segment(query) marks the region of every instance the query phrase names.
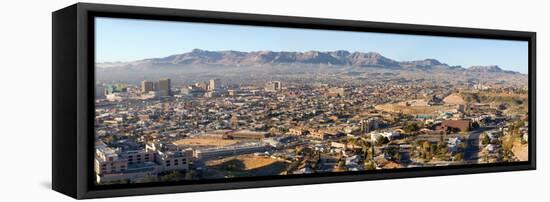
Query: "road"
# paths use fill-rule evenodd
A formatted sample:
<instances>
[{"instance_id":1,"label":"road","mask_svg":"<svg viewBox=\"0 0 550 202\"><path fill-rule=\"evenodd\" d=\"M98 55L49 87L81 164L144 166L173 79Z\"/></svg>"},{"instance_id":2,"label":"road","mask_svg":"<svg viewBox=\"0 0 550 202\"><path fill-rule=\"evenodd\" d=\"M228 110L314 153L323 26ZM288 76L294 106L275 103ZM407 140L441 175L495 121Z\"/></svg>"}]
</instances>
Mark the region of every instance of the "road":
<instances>
[{"instance_id":1,"label":"road","mask_svg":"<svg viewBox=\"0 0 550 202\"><path fill-rule=\"evenodd\" d=\"M468 136L467 141L467 146L464 153L464 161L468 164L477 164L479 158L478 154L481 149L480 147L479 140L481 134L486 131L493 129L494 128L490 128L484 127L485 128L480 128L471 132Z\"/></svg>"}]
</instances>

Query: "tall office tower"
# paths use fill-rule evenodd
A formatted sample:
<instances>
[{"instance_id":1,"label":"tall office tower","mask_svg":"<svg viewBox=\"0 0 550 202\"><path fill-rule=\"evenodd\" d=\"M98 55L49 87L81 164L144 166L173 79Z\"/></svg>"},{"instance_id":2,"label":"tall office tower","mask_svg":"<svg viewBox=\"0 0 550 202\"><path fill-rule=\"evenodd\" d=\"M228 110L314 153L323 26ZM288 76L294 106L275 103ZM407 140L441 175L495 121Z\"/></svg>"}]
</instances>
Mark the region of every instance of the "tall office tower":
<instances>
[{"instance_id":1,"label":"tall office tower","mask_svg":"<svg viewBox=\"0 0 550 202\"><path fill-rule=\"evenodd\" d=\"M268 91L278 91L282 89L281 82L279 81L268 81L270 82L266 83L265 90Z\"/></svg>"},{"instance_id":2,"label":"tall office tower","mask_svg":"<svg viewBox=\"0 0 550 202\"><path fill-rule=\"evenodd\" d=\"M346 95L346 90L345 88L337 87L333 87L328 89L328 96L335 97L345 97Z\"/></svg>"},{"instance_id":3,"label":"tall office tower","mask_svg":"<svg viewBox=\"0 0 550 202\"><path fill-rule=\"evenodd\" d=\"M101 84L96 84L95 91L95 99L104 99L106 98L105 94L106 90L105 86L104 86Z\"/></svg>"},{"instance_id":4,"label":"tall office tower","mask_svg":"<svg viewBox=\"0 0 550 202\"><path fill-rule=\"evenodd\" d=\"M195 86L201 89L207 91L205 90L209 90L209 89L208 85L209 86L208 82L204 81L205 82L199 82L195 84Z\"/></svg>"},{"instance_id":5,"label":"tall office tower","mask_svg":"<svg viewBox=\"0 0 550 202\"><path fill-rule=\"evenodd\" d=\"M160 79L158 82L158 91L160 91L164 93L166 93L167 96L171 95L171 80L169 79Z\"/></svg>"},{"instance_id":6,"label":"tall office tower","mask_svg":"<svg viewBox=\"0 0 550 202\"><path fill-rule=\"evenodd\" d=\"M221 80L219 79L214 79L210 80L209 86L209 90L214 91L212 90L217 90L221 88Z\"/></svg>"},{"instance_id":7,"label":"tall office tower","mask_svg":"<svg viewBox=\"0 0 550 202\"><path fill-rule=\"evenodd\" d=\"M361 120L360 122L361 126L361 131L365 133L368 133L379 128L380 123L381 125L381 121L379 118L373 117L365 120Z\"/></svg>"},{"instance_id":8,"label":"tall office tower","mask_svg":"<svg viewBox=\"0 0 550 202\"><path fill-rule=\"evenodd\" d=\"M282 86L281 88L281 82L279 81L273 81L273 88L276 90L281 90Z\"/></svg>"},{"instance_id":9,"label":"tall office tower","mask_svg":"<svg viewBox=\"0 0 550 202\"><path fill-rule=\"evenodd\" d=\"M152 81L147 81L145 80L141 82L141 90L143 93L147 93L151 91L155 91L155 83Z\"/></svg>"},{"instance_id":10,"label":"tall office tower","mask_svg":"<svg viewBox=\"0 0 550 202\"><path fill-rule=\"evenodd\" d=\"M228 90L228 95L231 96L236 96L237 92L237 90Z\"/></svg>"}]
</instances>

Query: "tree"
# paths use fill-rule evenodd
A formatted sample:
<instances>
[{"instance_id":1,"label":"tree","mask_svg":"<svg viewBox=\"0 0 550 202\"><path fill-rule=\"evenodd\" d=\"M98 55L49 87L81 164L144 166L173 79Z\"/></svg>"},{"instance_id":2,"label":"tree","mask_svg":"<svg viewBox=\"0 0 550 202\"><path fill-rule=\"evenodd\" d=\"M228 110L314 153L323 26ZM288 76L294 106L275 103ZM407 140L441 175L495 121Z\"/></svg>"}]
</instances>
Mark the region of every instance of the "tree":
<instances>
[{"instance_id":1,"label":"tree","mask_svg":"<svg viewBox=\"0 0 550 202\"><path fill-rule=\"evenodd\" d=\"M363 158L366 159L370 159L369 153L369 149L371 145L370 144L369 142L363 139L359 139L358 138L357 143L361 148L362 153L363 151Z\"/></svg>"},{"instance_id":2,"label":"tree","mask_svg":"<svg viewBox=\"0 0 550 202\"><path fill-rule=\"evenodd\" d=\"M445 145L444 147L440 147L438 150L438 154L443 155L447 154L449 150Z\"/></svg>"},{"instance_id":3,"label":"tree","mask_svg":"<svg viewBox=\"0 0 550 202\"><path fill-rule=\"evenodd\" d=\"M377 145L381 145L389 143L389 142L388 138L387 138L383 136L378 136L380 137L377 137L376 141Z\"/></svg>"},{"instance_id":4,"label":"tree","mask_svg":"<svg viewBox=\"0 0 550 202\"><path fill-rule=\"evenodd\" d=\"M196 172L192 170L189 170L191 171L186 172L185 176L185 180L194 180L192 179L196 176Z\"/></svg>"},{"instance_id":5,"label":"tree","mask_svg":"<svg viewBox=\"0 0 550 202\"><path fill-rule=\"evenodd\" d=\"M417 123L415 122L408 124L404 127L405 132L409 133L418 131L419 129L419 127Z\"/></svg>"},{"instance_id":6,"label":"tree","mask_svg":"<svg viewBox=\"0 0 550 202\"><path fill-rule=\"evenodd\" d=\"M454 155L454 161L462 161L463 157L462 153L458 153Z\"/></svg>"},{"instance_id":7,"label":"tree","mask_svg":"<svg viewBox=\"0 0 550 202\"><path fill-rule=\"evenodd\" d=\"M351 138L351 137L347 139L347 141L346 146L348 147L349 145L353 146L357 144L357 139L353 138Z\"/></svg>"},{"instance_id":8,"label":"tree","mask_svg":"<svg viewBox=\"0 0 550 202\"><path fill-rule=\"evenodd\" d=\"M345 167L345 161L341 160L339 160L338 165L339 168L341 168Z\"/></svg>"},{"instance_id":9,"label":"tree","mask_svg":"<svg viewBox=\"0 0 550 202\"><path fill-rule=\"evenodd\" d=\"M480 124L476 121L475 120L472 124L472 128L474 128L475 129L480 127Z\"/></svg>"},{"instance_id":10,"label":"tree","mask_svg":"<svg viewBox=\"0 0 550 202\"><path fill-rule=\"evenodd\" d=\"M363 157L365 159L371 159L371 156L369 152L369 148L367 147L362 147Z\"/></svg>"},{"instance_id":11,"label":"tree","mask_svg":"<svg viewBox=\"0 0 550 202\"><path fill-rule=\"evenodd\" d=\"M116 135L112 135L111 138L111 142L114 143L118 141L119 139L120 138Z\"/></svg>"},{"instance_id":12,"label":"tree","mask_svg":"<svg viewBox=\"0 0 550 202\"><path fill-rule=\"evenodd\" d=\"M514 138L510 136L505 136L502 140L502 145L504 150L507 151L511 151L513 147L514 142Z\"/></svg>"},{"instance_id":13,"label":"tree","mask_svg":"<svg viewBox=\"0 0 550 202\"><path fill-rule=\"evenodd\" d=\"M345 171L347 170L345 166L345 161L344 161L340 159L337 164L336 166L336 170L339 171Z\"/></svg>"},{"instance_id":14,"label":"tree","mask_svg":"<svg viewBox=\"0 0 550 202\"><path fill-rule=\"evenodd\" d=\"M161 181L178 181L182 179L181 174L180 174L177 172L172 172L170 173L165 175L161 177Z\"/></svg>"},{"instance_id":15,"label":"tree","mask_svg":"<svg viewBox=\"0 0 550 202\"><path fill-rule=\"evenodd\" d=\"M278 131L278 129L274 127L270 128L269 131L270 135L275 135Z\"/></svg>"},{"instance_id":16,"label":"tree","mask_svg":"<svg viewBox=\"0 0 550 202\"><path fill-rule=\"evenodd\" d=\"M439 140L436 145L436 151L435 149L434 153L442 155L446 154L448 151L447 145L443 136L444 135L441 135Z\"/></svg>"},{"instance_id":17,"label":"tree","mask_svg":"<svg viewBox=\"0 0 550 202\"><path fill-rule=\"evenodd\" d=\"M482 145L486 145L490 143L490 139L488 135L484 134L481 136L481 141Z\"/></svg>"},{"instance_id":18,"label":"tree","mask_svg":"<svg viewBox=\"0 0 550 202\"><path fill-rule=\"evenodd\" d=\"M366 160L364 163L364 169L367 170L375 170L376 168L376 167L375 163L371 160Z\"/></svg>"},{"instance_id":19,"label":"tree","mask_svg":"<svg viewBox=\"0 0 550 202\"><path fill-rule=\"evenodd\" d=\"M422 144L422 149L425 151L429 151L431 147L431 143L427 141L424 141Z\"/></svg>"},{"instance_id":20,"label":"tree","mask_svg":"<svg viewBox=\"0 0 550 202\"><path fill-rule=\"evenodd\" d=\"M295 152L297 155L301 155L303 152L304 151L304 147L300 146L296 148Z\"/></svg>"},{"instance_id":21,"label":"tree","mask_svg":"<svg viewBox=\"0 0 550 202\"><path fill-rule=\"evenodd\" d=\"M146 183L155 182L157 181L157 177L149 175L148 175L144 177L140 180L138 181L141 183Z\"/></svg>"},{"instance_id":22,"label":"tree","mask_svg":"<svg viewBox=\"0 0 550 202\"><path fill-rule=\"evenodd\" d=\"M437 144L432 144L430 148L430 153L433 154L437 154L438 148Z\"/></svg>"}]
</instances>

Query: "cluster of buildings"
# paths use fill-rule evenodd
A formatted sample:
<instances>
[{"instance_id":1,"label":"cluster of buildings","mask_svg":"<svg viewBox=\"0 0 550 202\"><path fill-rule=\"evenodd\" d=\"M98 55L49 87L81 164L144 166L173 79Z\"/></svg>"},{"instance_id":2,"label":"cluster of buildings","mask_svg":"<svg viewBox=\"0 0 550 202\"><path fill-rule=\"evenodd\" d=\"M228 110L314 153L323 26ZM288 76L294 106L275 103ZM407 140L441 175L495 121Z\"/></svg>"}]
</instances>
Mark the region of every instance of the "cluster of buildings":
<instances>
[{"instance_id":1,"label":"cluster of buildings","mask_svg":"<svg viewBox=\"0 0 550 202\"><path fill-rule=\"evenodd\" d=\"M366 81L360 84L337 82L317 85L301 81L286 81L272 80L261 83L250 84L245 82L222 85L221 79L213 79L177 88L172 88L170 78L156 81L142 81L139 87L128 85L109 85L104 89L106 101L96 105L96 174L98 183L125 180L135 181L147 176L153 176L172 171L186 171L195 168L188 166L192 162L202 162L212 159L245 154L269 152L271 156L290 162L301 162L301 166L290 168L287 173L329 172L341 163L348 170L365 170L366 164L377 169L434 165L426 155L426 151L437 153L430 148L422 148L423 152L418 152L423 142L446 147L448 154L438 154L449 159L438 160L437 165L456 163L454 155L464 151L464 145L471 133L506 127L513 116L503 114L504 107L498 104L451 102L457 100L449 98L457 87L446 83L437 85L430 81L425 82L402 80ZM236 144L206 147L177 145L171 143L179 140L198 137L214 140L239 140ZM299 146L309 148L320 153L322 165L311 165L311 158L291 152ZM116 141L131 139L139 146L120 146ZM348 142L349 138L368 142L369 150L366 143ZM527 127L520 130L527 135ZM144 99L148 102L131 102ZM377 107L388 104L389 108ZM98 100L104 99L95 95Z\"/></svg>"},{"instance_id":2,"label":"cluster of buildings","mask_svg":"<svg viewBox=\"0 0 550 202\"><path fill-rule=\"evenodd\" d=\"M194 157L198 159L218 158L227 156L245 154L249 153L264 152L270 148L264 143L258 142L242 144L222 147L208 148L200 149L196 149L194 153Z\"/></svg>"},{"instance_id":3,"label":"cluster of buildings","mask_svg":"<svg viewBox=\"0 0 550 202\"><path fill-rule=\"evenodd\" d=\"M153 141L147 144L145 148L135 145L131 145L124 147L119 147L109 146L99 139L95 145L95 160L94 165L96 177L96 182L100 184L108 182L125 181L134 182L149 177L155 177L160 173L174 171L185 171L189 170L189 165L193 156L193 151L190 149L180 149L174 148L174 145L168 145Z\"/></svg>"},{"instance_id":4,"label":"cluster of buildings","mask_svg":"<svg viewBox=\"0 0 550 202\"><path fill-rule=\"evenodd\" d=\"M154 98L168 96L172 95L171 88L171 80L169 79L161 79L157 81L149 81L145 80L141 82L141 91L143 94L147 94L149 97Z\"/></svg>"},{"instance_id":5,"label":"cluster of buildings","mask_svg":"<svg viewBox=\"0 0 550 202\"><path fill-rule=\"evenodd\" d=\"M120 83L114 84L95 85L95 96L96 100L106 100L110 102L123 102L129 100L133 100L156 99L173 95L172 89L171 80L167 78L154 81L150 81L146 80L142 80L139 87L133 86L129 84Z\"/></svg>"}]
</instances>

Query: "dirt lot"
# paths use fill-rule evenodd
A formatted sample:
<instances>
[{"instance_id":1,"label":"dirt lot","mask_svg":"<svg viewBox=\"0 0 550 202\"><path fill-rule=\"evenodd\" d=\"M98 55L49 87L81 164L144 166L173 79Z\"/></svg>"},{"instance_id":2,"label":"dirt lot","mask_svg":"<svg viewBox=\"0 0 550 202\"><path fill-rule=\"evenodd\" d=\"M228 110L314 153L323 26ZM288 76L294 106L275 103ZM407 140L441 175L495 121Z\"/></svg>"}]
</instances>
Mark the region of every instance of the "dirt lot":
<instances>
[{"instance_id":1,"label":"dirt lot","mask_svg":"<svg viewBox=\"0 0 550 202\"><path fill-rule=\"evenodd\" d=\"M450 95L446 97L445 97L443 101L448 104L464 104L466 103L460 95L456 94L452 94Z\"/></svg>"},{"instance_id":2,"label":"dirt lot","mask_svg":"<svg viewBox=\"0 0 550 202\"><path fill-rule=\"evenodd\" d=\"M217 171L217 176L233 177L254 176L278 175L282 172L287 168L288 164L282 161L270 158L270 157L255 156L251 154L241 155L234 157L229 157L221 159L211 160L204 162L211 169Z\"/></svg>"},{"instance_id":3,"label":"dirt lot","mask_svg":"<svg viewBox=\"0 0 550 202\"><path fill-rule=\"evenodd\" d=\"M452 109L456 109L456 106L405 106L394 104L384 104L382 105L378 105L374 107L378 110L380 110L390 112L396 112L394 113L401 112L407 114L415 115L422 114L434 114L438 112Z\"/></svg>"},{"instance_id":4,"label":"dirt lot","mask_svg":"<svg viewBox=\"0 0 550 202\"><path fill-rule=\"evenodd\" d=\"M515 157L516 157L521 161L527 161L528 159L528 144L522 144L521 142L521 138L517 137L513 137L509 135L506 135L502 140L502 144L505 149L509 149L513 152Z\"/></svg>"},{"instance_id":5,"label":"dirt lot","mask_svg":"<svg viewBox=\"0 0 550 202\"><path fill-rule=\"evenodd\" d=\"M528 146L527 144L523 144L519 143L516 142L513 147L512 150L512 151L517 158L521 161L528 161Z\"/></svg>"},{"instance_id":6,"label":"dirt lot","mask_svg":"<svg viewBox=\"0 0 550 202\"><path fill-rule=\"evenodd\" d=\"M184 146L182 145L194 147L192 146L199 147L219 147L226 146L238 143L240 141L236 140L217 139L215 138L185 138L187 139L183 139L175 141L174 143L179 146Z\"/></svg>"},{"instance_id":7,"label":"dirt lot","mask_svg":"<svg viewBox=\"0 0 550 202\"><path fill-rule=\"evenodd\" d=\"M258 168L263 167L269 165L278 161L278 160L267 157L256 156L248 154L246 155L242 155L235 157L230 157L222 159L212 160L206 162L206 165L211 166L220 166L229 162L236 160L240 162L241 162L244 167L242 167L242 170L249 170Z\"/></svg>"}]
</instances>

